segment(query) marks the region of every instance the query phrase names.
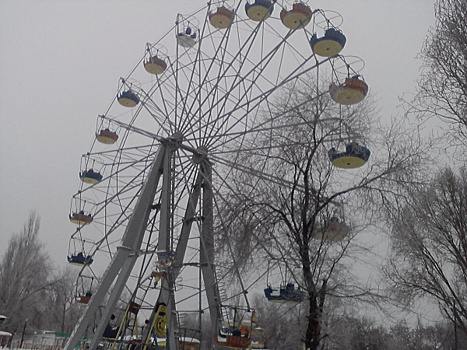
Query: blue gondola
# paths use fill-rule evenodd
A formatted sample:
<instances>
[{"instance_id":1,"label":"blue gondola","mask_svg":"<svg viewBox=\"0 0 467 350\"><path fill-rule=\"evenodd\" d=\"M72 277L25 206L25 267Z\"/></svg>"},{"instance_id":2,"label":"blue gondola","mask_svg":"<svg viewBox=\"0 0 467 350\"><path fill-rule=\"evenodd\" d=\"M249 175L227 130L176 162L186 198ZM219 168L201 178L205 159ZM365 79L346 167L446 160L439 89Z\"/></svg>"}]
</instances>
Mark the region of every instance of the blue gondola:
<instances>
[{"instance_id":1,"label":"blue gondola","mask_svg":"<svg viewBox=\"0 0 467 350\"><path fill-rule=\"evenodd\" d=\"M346 38L344 34L340 31L334 28L330 28L325 31L325 36L318 38L316 32L310 40L310 44L314 53L317 55L324 57L331 57L336 55L340 53L344 47L346 42Z\"/></svg>"},{"instance_id":2,"label":"blue gondola","mask_svg":"<svg viewBox=\"0 0 467 350\"><path fill-rule=\"evenodd\" d=\"M272 1L266 0L255 0L251 5L248 1L245 5L245 10L247 15L251 20L256 21L262 21L268 19L272 15L274 7Z\"/></svg>"},{"instance_id":3,"label":"blue gondola","mask_svg":"<svg viewBox=\"0 0 467 350\"><path fill-rule=\"evenodd\" d=\"M83 253L81 252L77 253L79 254L71 254L73 255L67 257L69 263L73 265L80 266L88 266L92 264L93 260L91 256L89 255L85 257Z\"/></svg>"},{"instance_id":4,"label":"blue gondola","mask_svg":"<svg viewBox=\"0 0 467 350\"><path fill-rule=\"evenodd\" d=\"M135 107L140 101L139 97L133 92L131 90L127 90L122 92L117 97L118 102L122 105L126 107Z\"/></svg>"},{"instance_id":5,"label":"blue gondola","mask_svg":"<svg viewBox=\"0 0 467 350\"><path fill-rule=\"evenodd\" d=\"M276 289L274 289L270 286L264 290L265 295L268 301L276 303L296 303L296 304L300 303L304 300L306 296L306 292L300 289L296 289L293 283L287 283L285 288L280 288L278 294Z\"/></svg>"},{"instance_id":6,"label":"blue gondola","mask_svg":"<svg viewBox=\"0 0 467 350\"><path fill-rule=\"evenodd\" d=\"M346 169L357 168L363 166L368 160L371 153L369 149L355 142L347 144L345 152L340 152L332 148L328 151L329 158L334 165L340 168L348 168Z\"/></svg>"},{"instance_id":7,"label":"blue gondola","mask_svg":"<svg viewBox=\"0 0 467 350\"><path fill-rule=\"evenodd\" d=\"M92 169L90 169L81 173L80 174L80 178L82 181L86 183L95 184L101 181L103 177L103 175L98 172L96 172Z\"/></svg>"}]
</instances>

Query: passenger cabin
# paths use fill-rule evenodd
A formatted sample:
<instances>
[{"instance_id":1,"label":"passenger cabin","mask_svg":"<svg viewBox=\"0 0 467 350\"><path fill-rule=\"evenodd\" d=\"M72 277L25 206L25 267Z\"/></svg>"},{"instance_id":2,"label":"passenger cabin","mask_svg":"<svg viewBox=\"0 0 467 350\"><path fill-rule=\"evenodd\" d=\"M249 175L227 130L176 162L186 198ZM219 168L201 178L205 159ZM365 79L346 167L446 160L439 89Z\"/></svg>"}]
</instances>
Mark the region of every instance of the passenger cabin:
<instances>
[{"instance_id":1,"label":"passenger cabin","mask_svg":"<svg viewBox=\"0 0 467 350\"><path fill-rule=\"evenodd\" d=\"M177 34L177 41L178 45L183 46L181 47L189 48L193 47L196 43L197 35L196 31L194 30L190 27L186 27L184 31Z\"/></svg>"},{"instance_id":2,"label":"passenger cabin","mask_svg":"<svg viewBox=\"0 0 467 350\"><path fill-rule=\"evenodd\" d=\"M113 144L117 141L118 137L117 133L110 131L107 127L106 129L102 129L97 135L96 133L96 139L100 142L104 144Z\"/></svg>"},{"instance_id":3,"label":"passenger cabin","mask_svg":"<svg viewBox=\"0 0 467 350\"><path fill-rule=\"evenodd\" d=\"M80 267L87 266L91 265L93 261L92 256L89 255L85 257L83 253L81 252L76 253L78 254L73 254L67 257L69 263L73 265L80 266Z\"/></svg>"},{"instance_id":4,"label":"passenger cabin","mask_svg":"<svg viewBox=\"0 0 467 350\"><path fill-rule=\"evenodd\" d=\"M215 335L214 338L216 344L223 347L236 349L237 348L244 349L249 347L251 343L251 338L241 336L241 334L237 335L219 334L221 335Z\"/></svg>"},{"instance_id":5,"label":"passenger cabin","mask_svg":"<svg viewBox=\"0 0 467 350\"><path fill-rule=\"evenodd\" d=\"M245 10L247 15L251 20L259 22L268 19L272 15L274 7L273 2L269 0L256 0L251 4L248 0L245 5Z\"/></svg>"},{"instance_id":6,"label":"passenger cabin","mask_svg":"<svg viewBox=\"0 0 467 350\"><path fill-rule=\"evenodd\" d=\"M79 296L78 296L75 298L76 302L81 303L79 304L84 304L84 305L88 304L92 295L92 293L91 292L87 292L85 295Z\"/></svg>"},{"instance_id":7,"label":"passenger cabin","mask_svg":"<svg viewBox=\"0 0 467 350\"><path fill-rule=\"evenodd\" d=\"M257 327L251 330L251 338L252 340L250 346L251 349L264 349L265 347L264 334L264 329L260 327Z\"/></svg>"},{"instance_id":8,"label":"passenger cabin","mask_svg":"<svg viewBox=\"0 0 467 350\"><path fill-rule=\"evenodd\" d=\"M162 74L167 68L167 63L162 59L157 56L153 56L144 61L144 67L147 72L151 74L158 75Z\"/></svg>"},{"instance_id":9,"label":"passenger cabin","mask_svg":"<svg viewBox=\"0 0 467 350\"><path fill-rule=\"evenodd\" d=\"M333 217L321 227L315 228L312 233L312 237L317 240L321 240L331 242L340 241L344 239L350 232L350 228L345 222L340 222L337 217Z\"/></svg>"},{"instance_id":10,"label":"passenger cabin","mask_svg":"<svg viewBox=\"0 0 467 350\"><path fill-rule=\"evenodd\" d=\"M129 304L128 308L128 312L133 314L137 316L141 308L141 305L133 301L132 300Z\"/></svg>"},{"instance_id":11,"label":"passenger cabin","mask_svg":"<svg viewBox=\"0 0 467 350\"><path fill-rule=\"evenodd\" d=\"M282 9L280 15L281 20L284 25L288 28L292 30L303 28L309 23L312 15L312 11L310 7L303 3L299 2L300 3L294 3L292 9L287 11L286 9Z\"/></svg>"},{"instance_id":12,"label":"passenger cabin","mask_svg":"<svg viewBox=\"0 0 467 350\"><path fill-rule=\"evenodd\" d=\"M335 148L331 148L328 152L329 158L331 160L332 164L339 168L349 169L361 167L368 161L371 154L370 150L366 147L362 146L355 142L347 144L345 152L341 152L336 150Z\"/></svg>"},{"instance_id":13,"label":"passenger cabin","mask_svg":"<svg viewBox=\"0 0 467 350\"><path fill-rule=\"evenodd\" d=\"M330 57L335 56L341 52L344 47L346 42L346 38L344 34L340 31L334 28L328 28L325 32L325 36L318 38L316 32L310 40L310 44L314 53L319 56L326 57Z\"/></svg>"},{"instance_id":14,"label":"passenger cabin","mask_svg":"<svg viewBox=\"0 0 467 350\"><path fill-rule=\"evenodd\" d=\"M180 350L199 350L200 348L200 342L198 339L191 337L180 337Z\"/></svg>"},{"instance_id":15,"label":"passenger cabin","mask_svg":"<svg viewBox=\"0 0 467 350\"><path fill-rule=\"evenodd\" d=\"M121 92L117 97L118 102L123 106L128 107L134 107L139 104L140 100L138 96L134 92L130 90L126 90L126 91Z\"/></svg>"},{"instance_id":16,"label":"passenger cabin","mask_svg":"<svg viewBox=\"0 0 467 350\"><path fill-rule=\"evenodd\" d=\"M92 169L90 169L80 173L80 179L84 182L90 184L94 184L98 183L102 180L103 176L103 175L98 172L96 172Z\"/></svg>"},{"instance_id":17,"label":"passenger cabin","mask_svg":"<svg viewBox=\"0 0 467 350\"><path fill-rule=\"evenodd\" d=\"M263 290L268 301L276 303L293 303L297 304L302 302L306 296L306 292L296 288L293 283L287 283L285 287L280 287L279 290L273 288L270 286Z\"/></svg>"},{"instance_id":18,"label":"passenger cabin","mask_svg":"<svg viewBox=\"0 0 467 350\"><path fill-rule=\"evenodd\" d=\"M154 279L156 283L162 278L166 278L167 276L167 272L163 271L153 271L151 274Z\"/></svg>"},{"instance_id":19,"label":"passenger cabin","mask_svg":"<svg viewBox=\"0 0 467 350\"><path fill-rule=\"evenodd\" d=\"M85 225L91 223L93 220L92 216L89 214L85 214L84 211L80 211L79 213L74 213L71 215L69 215L69 217L70 221L76 224L81 225Z\"/></svg>"},{"instance_id":20,"label":"passenger cabin","mask_svg":"<svg viewBox=\"0 0 467 350\"><path fill-rule=\"evenodd\" d=\"M344 84L331 84L329 90L332 99L336 102L340 104L347 105L351 105L356 104L362 101L365 97L368 91L368 85L364 81L359 79L358 76L355 76L350 78L346 78Z\"/></svg>"},{"instance_id":21,"label":"passenger cabin","mask_svg":"<svg viewBox=\"0 0 467 350\"><path fill-rule=\"evenodd\" d=\"M225 29L229 27L232 23L234 19L235 15L234 11L222 6L223 7L218 7L216 11L213 11L209 13L209 20L212 26L213 25L215 28L220 29Z\"/></svg>"}]
</instances>

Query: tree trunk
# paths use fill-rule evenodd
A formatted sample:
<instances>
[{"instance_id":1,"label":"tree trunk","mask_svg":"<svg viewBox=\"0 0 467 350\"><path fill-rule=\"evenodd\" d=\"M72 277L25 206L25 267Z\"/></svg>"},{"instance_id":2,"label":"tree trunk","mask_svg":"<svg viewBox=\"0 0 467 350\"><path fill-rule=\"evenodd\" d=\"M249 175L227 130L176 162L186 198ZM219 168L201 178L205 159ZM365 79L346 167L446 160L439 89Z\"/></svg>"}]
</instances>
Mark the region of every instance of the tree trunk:
<instances>
[{"instance_id":1,"label":"tree trunk","mask_svg":"<svg viewBox=\"0 0 467 350\"><path fill-rule=\"evenodd\" d=\"M308 322L305 341L305 348L311 350L317 350L320 342L321 328L321 314L319 306L317 301L317 297L315 293L312 295L310 295L309 306L309 313Z\"/></svg>"},{"instance_id":2,"label":"tree trunk","mask_svg":"<svg viewBox=\"0 0 467 350\"><path fill-rule=\"evenodd\" d=\"M317 286L314 281L312 272L309 253L306 245L301 247L300 251L303 267L304 278L307 288L309 303L308 322L305 337L305 349L313 350L317 350L320 342L321 328L321 311L320 294L317 290Z\"/></svg>"}]
</instances>

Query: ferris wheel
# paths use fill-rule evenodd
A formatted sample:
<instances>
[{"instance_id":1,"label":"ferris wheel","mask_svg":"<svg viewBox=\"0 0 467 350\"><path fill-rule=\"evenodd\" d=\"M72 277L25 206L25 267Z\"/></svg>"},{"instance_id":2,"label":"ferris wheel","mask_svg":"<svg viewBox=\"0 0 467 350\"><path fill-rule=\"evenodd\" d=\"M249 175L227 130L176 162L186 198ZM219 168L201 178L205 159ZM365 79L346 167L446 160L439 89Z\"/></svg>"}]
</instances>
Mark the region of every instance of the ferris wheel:
<instances>
[{"instance_id":1,"label":"ferris wheel","mask_svg":"<svg viewBox=\"0 0 467 350\"><path fill-rule=\"evenodd\" d=\"M365 97L369 87L340 54L346 43L346 37L339 28L341 17L334 12L313 9L304 1L249 0L245 1L212 1L192 15L176 15L175 25L156 41L145 45L143 53L129 74L118 79L118 90L107 109L97 117L95 136L90 150L82 157L79 174L80 188L72 198L69 219L76 226L69 243L68 262L81 267L80 279L100 279L99 287L78 298L87 306L67 345L71 350L81 338L96 309L106 301L91 349L95 349L117 302L124 294L127 302L122 324L136 333L138 314L146 313L149 326L143 330L142 343L146 344L154 334L167 340L175 349L179 347L182 312L199 300L198 293L205 295L204 309L208 309L211 316L212 332L218 345L235 348L247 348L251 339L224 329L223 320L228 313L223 310L221 302L226 296L219 287L220 279L214 267L213 244L216 211L229 192L229 179L233 171L242 171L263 181L286 182L272 174L243 165L237 160L252 147L251 140L279 127L289 127L280 116L263 117L275 108L282 90L305 84L309 73L328 70L332 80L329 92L334 101L343 105L358 103ZM344 155L333 154L331 160L336 166L349 167L362 166L370 155L359 156L356 152ZM240 308L234 308L238 326L252 327L255 317L238 316ZM335 66L340 64L348 70L347 76L333 74ZM125 335L123 325L115 337ZM196 269L201 268L202 279L200 283ZM103 277L97 270L107 267Z\"/></svg>"}]
</instances>

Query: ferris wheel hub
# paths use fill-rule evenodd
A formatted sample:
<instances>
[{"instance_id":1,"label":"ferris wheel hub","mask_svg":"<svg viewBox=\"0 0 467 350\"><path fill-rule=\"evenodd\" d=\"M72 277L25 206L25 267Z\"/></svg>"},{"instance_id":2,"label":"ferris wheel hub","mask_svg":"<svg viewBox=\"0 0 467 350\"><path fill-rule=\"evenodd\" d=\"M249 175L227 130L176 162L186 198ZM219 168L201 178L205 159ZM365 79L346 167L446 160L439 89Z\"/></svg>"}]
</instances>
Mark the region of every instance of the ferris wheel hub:
<instances>
[{"instance_id":1,"label":"ferris wheel hub","mask_svg":"<svg viewBox=\"0 0 467 350\"><path fill-rule=\"evenodd\" d=\"M182 133L177 131L170 136L166 138L167 141L172 144L180 145L182 142L184 138L183 134Z\"/></svg>"},{"instance_id":2,"label":"ferris wheel hub","mask_svg":"<svg viewBox=\"0 0 467 350\"><path fill-rule=\"evenodd\" d=\"M208 150L206 146L201 146L197 148L193 155L193 161L195 164L199 164L206 158L208 154Z\"/></svg>"}]
</instances>

